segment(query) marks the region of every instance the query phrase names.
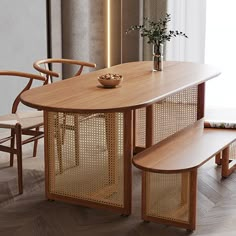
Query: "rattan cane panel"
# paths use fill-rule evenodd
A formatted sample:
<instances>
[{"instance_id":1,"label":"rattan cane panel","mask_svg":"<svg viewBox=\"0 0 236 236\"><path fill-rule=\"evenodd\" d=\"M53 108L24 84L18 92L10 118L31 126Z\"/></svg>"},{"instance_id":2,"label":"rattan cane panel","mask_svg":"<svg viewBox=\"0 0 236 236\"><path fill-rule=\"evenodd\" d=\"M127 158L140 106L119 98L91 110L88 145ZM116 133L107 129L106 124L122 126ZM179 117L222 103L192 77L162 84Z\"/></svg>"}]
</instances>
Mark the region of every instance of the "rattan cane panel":
<instances>
[{"instance_id":1,"label":"rattan cane panel","mask_svg":"<svg viewBox=\"0 0 236 236\"><path fill-rule=\"evenodd\" d=\"M179 222L189 223L189 211L190 203L189 205L190 195L190 173L166 174L162 174L156 173L146 172L146 215L149 216L169 220Z\"/></svg>"},{"instance_id":2,"label":"rattan cane panel","mask_svg":"<svg viewBox=\"0 0 236 236\"><path fill-rule=\"evenodd\" d=\"M230 148L229 151L229 158L232 160L236 160L236 142L234 142L228 147Z\"/></svg>"},{"instance_id":3,"label":"rattan cane panel","mask_svg":"<svg viewBox=\"0 0 236 236\"><path fill-rule=\"evenodd\" d=\"M123 207L124 184L123 162L124 164L123 149L123 138L124 134L123 127L123 113L110 113L93 115L83 114L61 113L49 112L48 117L48 132L49 140L48 149L49 171L49 191L51 193L76 199L80 199L114 206ZM81 117L88 117L82 120Z\"/></svg>"},{"instance_id":4,"label":"rattan cane panel","mask_svg":"<svg viewBox=\"0 0 236 236\"><path fill-rule=\"evenodd\" d=\"M197 87L193 87L184 90L180 92L165 99L161 102L154 104L154 136L153 138L155 144L181 130L189 125L194 123L197 119Z\"/></svg>"},{"instance_id":5,"label":"rattan cane panel","mask_svg":"<svg viewBox=\"0 0 236 236\"><path fill-rule=\"evenodd\" d=\"M145 147L146 128L146 108L140 108L135 111L135 130L135 146L141 147Z\"/></svg>"},{"instance_id":6,"label":"rattan cane panel","mask_svg":"<svg viewBox=\"0 0 236 236\"><path fill-rule=\"evenodd\" d=\"M198 87L196 86L194 87L188 88L174 95L172 95L153 105L153 130L154 128L153 136L153 140L154 144L168 137L181 130L189 125L194 123L197 119L197 101ZM145 147L146 139L146 108L136 109L135 117L136 121L135 126L136 133L135 134L135 146Z\"/></svg>"}]
</instances>

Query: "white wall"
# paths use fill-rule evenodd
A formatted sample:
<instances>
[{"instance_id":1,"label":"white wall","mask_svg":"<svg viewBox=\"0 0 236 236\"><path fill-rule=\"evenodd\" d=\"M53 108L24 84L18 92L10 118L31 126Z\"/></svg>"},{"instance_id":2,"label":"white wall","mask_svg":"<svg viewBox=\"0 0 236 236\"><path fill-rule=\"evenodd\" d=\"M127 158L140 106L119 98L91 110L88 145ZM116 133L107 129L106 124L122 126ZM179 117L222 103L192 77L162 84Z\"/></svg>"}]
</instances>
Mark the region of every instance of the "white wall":
<instances>
[{"instance_id":1,"label":"white wall","mask_svg":"<svg viewBox=\"0 0 236 236\"><path fill-rule=\"evenodd\" d=\"M27 72L35 72L32 65L34 61L47 56L46 33L46 0L33 1L31 0L0 0L0 30L1 34L0 41L0 70L17 70ZM1 75L0 80L0 114L10 112L12 101L16 94L22 87L25 81L24 79L17 79L9 77L3 78Z\"/></svg>"}]
</instances>

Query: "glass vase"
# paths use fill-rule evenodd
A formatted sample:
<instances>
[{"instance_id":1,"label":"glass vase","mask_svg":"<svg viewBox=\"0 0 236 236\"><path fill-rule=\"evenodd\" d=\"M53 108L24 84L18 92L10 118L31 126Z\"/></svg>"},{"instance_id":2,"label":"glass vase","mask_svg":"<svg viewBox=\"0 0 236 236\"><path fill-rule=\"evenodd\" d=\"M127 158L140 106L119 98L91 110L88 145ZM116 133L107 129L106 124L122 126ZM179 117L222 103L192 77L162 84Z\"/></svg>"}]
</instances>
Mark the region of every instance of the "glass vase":
<instances>
[{"instance_id":1,"label":"glass vase","mask_svg":"<svg viewBox=\"0 0 236 236\"><path fill-rule=\"evenodd\" d=\"M153 71L162 71L163 69L163 44L161 43L159 44L154 44L153 47Z\"/></svg>"}]
</instances>

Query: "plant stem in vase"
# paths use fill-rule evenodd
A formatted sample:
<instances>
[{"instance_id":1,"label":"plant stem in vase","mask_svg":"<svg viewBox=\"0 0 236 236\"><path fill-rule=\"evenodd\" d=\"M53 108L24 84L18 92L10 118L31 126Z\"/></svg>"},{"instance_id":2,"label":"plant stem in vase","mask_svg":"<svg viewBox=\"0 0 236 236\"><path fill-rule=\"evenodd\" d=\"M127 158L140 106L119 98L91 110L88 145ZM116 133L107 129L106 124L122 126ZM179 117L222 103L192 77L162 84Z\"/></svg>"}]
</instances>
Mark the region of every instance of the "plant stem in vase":
<instances>
[{"instance_id":1,"label":"plant stem in vase","mask_svg":"<svg viewBox=\"0 0 236 236\"><path fill-rule=\"evenodd\" d=\"M163 69L163 44L161 43L159 44L153 44L153 71L162 71Z\"/></svg>"}]
</instances>

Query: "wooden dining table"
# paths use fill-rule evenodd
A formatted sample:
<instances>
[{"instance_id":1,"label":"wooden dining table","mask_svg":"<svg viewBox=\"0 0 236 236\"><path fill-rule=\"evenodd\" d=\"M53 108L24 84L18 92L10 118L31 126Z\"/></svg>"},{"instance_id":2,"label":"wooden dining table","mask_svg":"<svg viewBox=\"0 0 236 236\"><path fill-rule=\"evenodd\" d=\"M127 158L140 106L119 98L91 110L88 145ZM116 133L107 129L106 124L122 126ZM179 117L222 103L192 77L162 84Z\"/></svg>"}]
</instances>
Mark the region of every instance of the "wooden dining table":
<instances>
[{"instance_id":1,"label":"wooden dining table","mask_svg":"<svg viewBox=\"0 0 236 236\"><path fill-rule=\"evenodd\" d=\"M165 62L163 71L153 73L151 60L121 64L60 81L55 83L32 89L22 94L21 99L25 105L44 111L45 153L45 183L46 195L48 199L65 201L91 207L106 208L127 215L131 214L132 204L132 157L137 153L193 124L204 116L204 104L205 82L219 75L219 70L209 65L186 62ZM123 82L115 88L106 88L99 85L97 77L109 73L122 74Z\"/></svg>"}]
</instances>

